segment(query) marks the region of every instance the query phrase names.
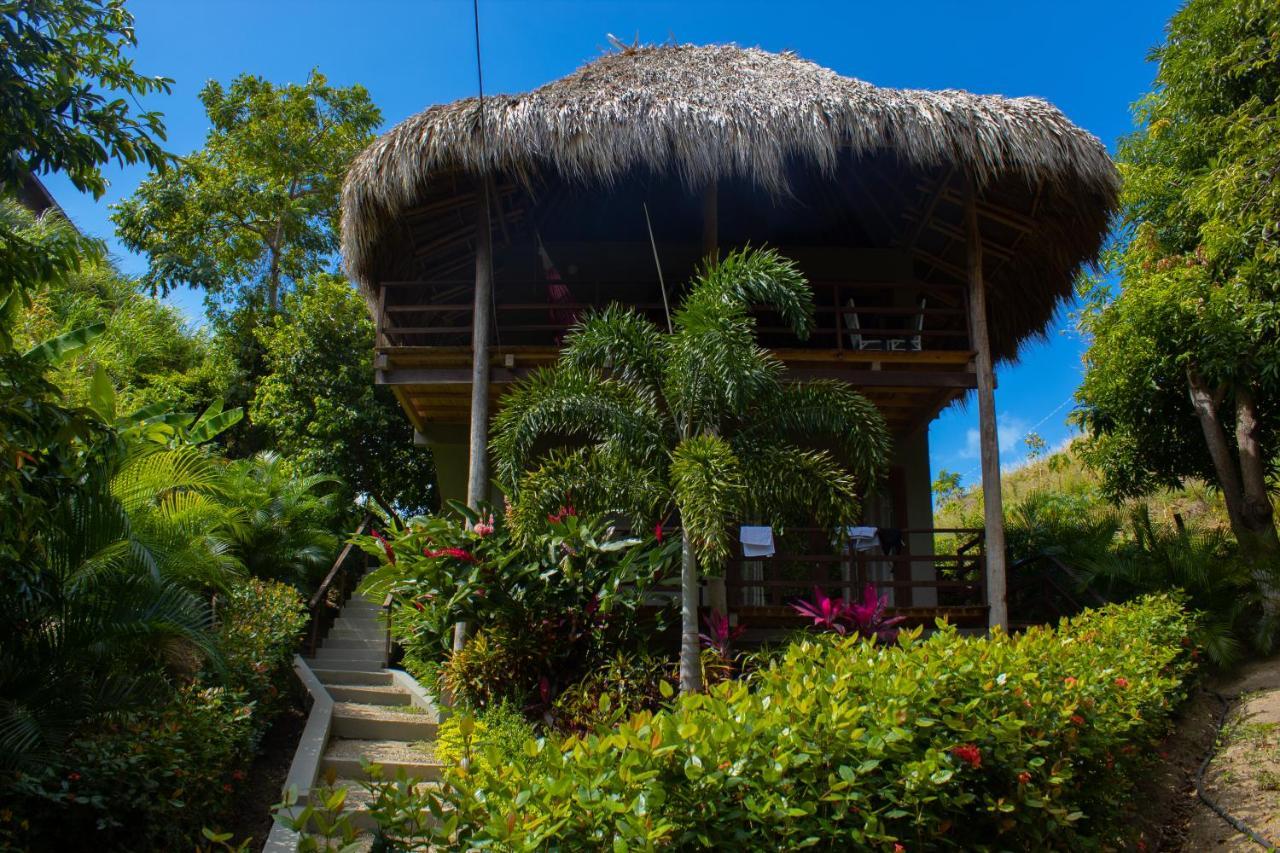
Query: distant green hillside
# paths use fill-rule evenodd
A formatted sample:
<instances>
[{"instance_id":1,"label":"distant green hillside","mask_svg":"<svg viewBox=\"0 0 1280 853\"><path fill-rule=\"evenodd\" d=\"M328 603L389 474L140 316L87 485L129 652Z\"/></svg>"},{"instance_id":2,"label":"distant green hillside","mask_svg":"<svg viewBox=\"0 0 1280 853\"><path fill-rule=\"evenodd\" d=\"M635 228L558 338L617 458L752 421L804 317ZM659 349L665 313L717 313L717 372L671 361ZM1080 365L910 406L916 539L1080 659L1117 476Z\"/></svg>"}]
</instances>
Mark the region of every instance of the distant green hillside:
<instances>
[{"instance_id":1,"label":"distant green hillside","mask_svg":"<svg viewBox=\"0 0 1280 853\"><path fill-rule=\"evenodd\" d=\"M1154 523L1176 526L1179 518L1188 529L1204 532L1217 530L1230 532L1221 494L1201 481L1190 482L1180 489L1161 492L1140 500L1125 501L1120 507L1111 503L1101 494L1100 477L1069 447L1006 473L1001 477L1006 518L1017 525L1019 514L1031 504L1042 504L1046 499L1084 514L1107 513L1126 518L1137 508L1145 504ZM983 503L980 487L974 487L941 505L935 512L935 527L981 526Z\"/></svg>"}]
</instances>

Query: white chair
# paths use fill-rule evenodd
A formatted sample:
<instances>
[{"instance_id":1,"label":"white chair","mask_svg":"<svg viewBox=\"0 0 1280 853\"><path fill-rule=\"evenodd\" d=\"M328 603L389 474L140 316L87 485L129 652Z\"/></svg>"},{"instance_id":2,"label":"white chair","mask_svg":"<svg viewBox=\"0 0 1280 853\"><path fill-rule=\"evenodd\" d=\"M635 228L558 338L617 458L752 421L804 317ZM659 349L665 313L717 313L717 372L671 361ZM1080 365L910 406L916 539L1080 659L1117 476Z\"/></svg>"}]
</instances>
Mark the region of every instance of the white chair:
<instances>
[{"instance_id":1,"label":"white chair","mask_svg":"<svg viewBox=\"0 0 1280 853\"><path fill-rule=\"evenodd\" d=\"M859 316L856 311L855 299L851 298L847 302L848 309L855 309L844 312L845 323L849 333L850 348L857 350L873 350L880 351L885 349L885 342L881 339L870 339L862 337Z\"/></svg>"},{"instance_id":2,"label":"white chair","mask_svg":"<svg viewBox=\"0 0 1280 853\"><path fill-rule=\"evenodd\" d=\"M927 298L921 297L918 304L918 312L913 315L911 325L917 334L906 339L892 339L889 343L889 350L894 351L907 351L918 352L922 350L922 335L917 333L923 332L925 312L927 305Z\"/></svg>"}]
</instances>

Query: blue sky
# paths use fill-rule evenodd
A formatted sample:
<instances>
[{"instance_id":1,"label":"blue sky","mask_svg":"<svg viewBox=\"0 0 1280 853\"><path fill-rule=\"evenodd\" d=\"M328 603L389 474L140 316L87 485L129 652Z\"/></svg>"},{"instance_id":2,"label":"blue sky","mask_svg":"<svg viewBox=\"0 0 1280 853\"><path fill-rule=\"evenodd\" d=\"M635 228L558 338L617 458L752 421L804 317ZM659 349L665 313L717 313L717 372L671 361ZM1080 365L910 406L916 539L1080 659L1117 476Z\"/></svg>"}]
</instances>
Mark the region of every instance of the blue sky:
<instances>
[{"instance_id":1,"label":"blue sky","mask_svg":"<svg viewBox=\"0 0 1280 853\"><path fill-rule=\"evenodd\" d=\"M1110 146L1131 127L1129 107L1150 86L1154 69L1145 59L1177 5L1169 0L1042 2L930 2L846 0L842 2L585 2L480 0L481 31L486 91L522 91L573 70L608 46L607 34L644 41L731 42L773 50L789 49L841 73L886 86L967 89L975 92L1045 97ZM130 0L139 41L138 70L175 79L173 94L146 102L166 114L170 150L183 154L201 146L208 125L196 95L205 81L251 72L277 82L301 81L316 66L338 86L359 82L368 88L389 126L429 105L475 94L476 82L471 0L366 0L362 2L259 0ZM998 369L997 405L1004 465L1014 465L1026 455L1021 439L1033 427L1053 447L1067 439L1071 394L1080 380L1082 343L1065 317L1048 330L1046 341L1029 346L1019 364ZM82 230L107 238L125 271L142 272L145 262L124 252L113 240L108 205L130 194L145 174L139 169L109 169L110 189L101 201L82 196L57 175L46 179L51 190ZM976 405L946 411L930 428L933 467L960 471L969 485L978 481ZM180 291L169 298L194 319L202 312L199 296Z\"/></svg>"}]
</instances>

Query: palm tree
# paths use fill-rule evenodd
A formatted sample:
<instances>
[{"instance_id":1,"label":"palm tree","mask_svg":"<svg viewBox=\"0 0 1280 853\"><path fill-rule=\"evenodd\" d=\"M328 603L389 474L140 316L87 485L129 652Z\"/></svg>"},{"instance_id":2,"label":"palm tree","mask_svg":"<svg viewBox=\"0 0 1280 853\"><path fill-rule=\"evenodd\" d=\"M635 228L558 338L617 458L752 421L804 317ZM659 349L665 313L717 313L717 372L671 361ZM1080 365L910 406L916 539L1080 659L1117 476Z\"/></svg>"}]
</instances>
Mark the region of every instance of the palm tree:
<instances>
[{"instance_id":1,"label":"palm tree","mask_svg":"<svg viewBox=\"0 0 1280 853\"><path fill-rule=\"evenodd\" d=\"M836 381L789 382L784 379L784 364L757 343L751 309L758 304L777 312L798 337L806 338L813 328L812 291L793 263L772 251L746 249L707 265L695 278L665 332L634 310L612 305L585 318L570 333L560 362L529 377L510 390L495 421L492 445L498 475L512 498L512 527L517 536L527 536L564 502L626 517L638 528L678 515L682 532L682 631L679 681L684 692L701 690L698 615L698 567L718 573L729 555L730 529L735 522L760 519L776 525L810 521L835 528L858 519L862 489L879 479L888 457L890 436L875 405L846 385Z\"/></svg>"},{"instance_id":2,"label":"palm tree","mask_svg":"<svg viewBox=\"0 0 1280 853\"><path fill-rule=\"evenodd\" d=\"M263 452L252 458L231 462L226 471L223 482L226 503L236 510L230 533L249 575L285 581L309 591L332 559L339 541L331 528L338 510L337 493L342 481L327 475L307 475L287 460L272 452Z\"/></svg>"}]
</instances>

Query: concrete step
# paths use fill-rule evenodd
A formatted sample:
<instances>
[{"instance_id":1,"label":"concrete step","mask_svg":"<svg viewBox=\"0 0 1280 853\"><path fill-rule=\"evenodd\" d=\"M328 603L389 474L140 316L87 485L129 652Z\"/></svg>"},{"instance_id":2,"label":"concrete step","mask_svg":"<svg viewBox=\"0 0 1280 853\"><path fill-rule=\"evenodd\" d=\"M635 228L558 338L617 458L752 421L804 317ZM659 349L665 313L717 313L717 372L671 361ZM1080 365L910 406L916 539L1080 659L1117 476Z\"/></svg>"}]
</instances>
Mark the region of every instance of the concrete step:
<instances>
[{"instance_id":1,"label":"concrete step","mask_svg":"<svg viewBox=\"0 0 1280 853\"><path fill-rule=\"evenodd\" d=\"M382 778L387 780L394 779L401 770L410 778L428 781L439 780L441 766L435 759L430 746L423 744L411 744L395 741L385 741L338 739L330 743L322 759L322 772L332 771L338 779L360 779L365 777L361 760L380 765L383 771Z\"/></svg>"},{"instance_id":2,"label":"concrete step","mask_svg":"<svg viewBox=\"0 0 1280 853\"><path fill-rule=\"evenodd\" d=\"M385 650L385 640L359 637L341 636L335 636L331 634L323 640L322 649L360 649Z\"/></svg>"},{"instance_id":3,"label":"concrete step","mask_svg":"<svg viewBox=\"0 0 1280 853\"><path fill-rule=\"evenodd\" d=\"M350 702L374 705L395 706L402 706L411 704L410 696L406 691L396 685L350 685L332 684L326 686L328 691L335 701Z\"/></svg>"},{"instance_id":4,"label":"concrete step","mask_svg":"<svg viewBox=\"0 0 1280 853\"><path fill-rule=\"evenodd\" d=\"M341 631L368 632L381 634L385 632L385 622L380 619L354 619L340 616L333 624L331 631Z\"/></svg>"},{"instance_id":5,"label":"concrete step","mask_svg":"<svg viewBox=\"0 0 1280 853\"><path fill-rule=\"evenodd\" d=\"M323 643L315 658L321 661L329 659L370 660L382 661L385 649L381 646L372 648L331 648Z\"/></svg>"},{"instance_id":6,"label":"concrete step","mask_svg":"<svg viewBox=\"0 0 1280 853\"><path fill-rule=\"evenodd\" d=\"M363 670L313 669L315 674L324 685L392 685L394 680L390 672L382 670Z\"/></svg>"},{"instance_id":7,"label":"concrete step","mask_svg":"<svg viewBox=\"0 0 1280 853\"><path fill-rule=\"evenodd\" d=\"M374 660L365 658L357 659L335 657L329 656L321 657L323 649L316 658L308 659L307 662L314 671L345 671L382 672L384 667L381 659Z\"/></svg>"},{"instance_id":8,"label":"concrete step","mask_svg":"<svg viewBox=\"0 0 1280 853\"><path fill-rule=\"evenodd\" d=\"M415 713L370 705L335 701L331 731L333 735L340 738L414 742L434 740L437 727L435 719L427 713Z\"/></svg>"},{"instance_id":9,"label":"concrete step","mask_svg":"<svg viewBox=\"0 0 1280 853\"><path fill-rule=\"evenodd\" d=\"M385 626L381 623L366 625L359 624L355 625L343 624L339 621L329 630L328 637L342 637L362 639L380 639L385 637Z\"/></svg>"}]
</instances>

